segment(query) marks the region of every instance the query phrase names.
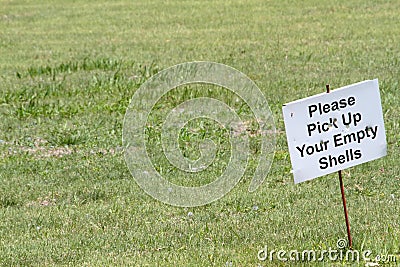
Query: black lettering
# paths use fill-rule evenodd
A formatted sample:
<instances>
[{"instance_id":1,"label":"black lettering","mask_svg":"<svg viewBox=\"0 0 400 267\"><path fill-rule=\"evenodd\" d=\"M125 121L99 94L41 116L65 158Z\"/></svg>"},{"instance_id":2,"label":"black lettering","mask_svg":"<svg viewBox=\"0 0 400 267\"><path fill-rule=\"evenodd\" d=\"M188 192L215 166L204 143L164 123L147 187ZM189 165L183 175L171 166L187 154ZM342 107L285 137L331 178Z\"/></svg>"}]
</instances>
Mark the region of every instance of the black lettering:
<instances>
[{"instance_id":1,"label":"black lettering","mask_svg":"<svg viewBox=\"0 0 400 267\"><path fill-rule=\"evenodd\" d=\"M316 128L316 124L314 123L309 124L307 125L308 135L311 136L311 134Z\"/></svg>"},{"instance_id":2,"label":"black lettering","mask_svg":"<svg viewBox=\"0 0 400 267\"><path fill-rule=\"evenodd\" d=\"M313 146L309 146L306 148L306 152L308 155L312 155L314 152L314 147Z\"/></svg>"},{"instance_id":3,"label":"black lettering","mask_svg":"<svg viewBox=\"0 0 400 267\"><path fill-rule=\"evenodd\" d=\"M342 114L342 119L343 125L348 126L350 125L351 121L351 114L352 113L348 112L348 120L346 120L345 114Z\"/></svg>"},{"instance_id":4,"label":"black lettering","mask_svg":"<svg viewBox=\"0 0 400 267\"><path fill-rule=\"evenodd\" d=\"M357 137L355 132L349 134L343 135L343 140L344 144L347 144L357 140Z\"/></svg>"},{"instance_id":5,"label":"black lettering","mask_svg":"<svg viewBox=\"0 0 400 267\"><path fill-rule=\"evenodd\" d=\"M340 108L345 108L347 105L346 99L342 99L338 102L340 103L339 107L340 105Z\"/></svg>"},{"instance_id":6,"label":"black lettering","mask_svg":"<svg viewBox=\"0 0 400 267\"><path fill-rule=\"evenodd\" d=\"M323 112L326 113L330 112L330 105L328 104L324 104L323 107Z\"/></svg>"},{"instance_id":7,"label":"black lettering","mask_svg":"<svg viewBox=\"0 0 400 267\"><path fill-rule=\"evenodd\" d=\"M299 146L295 147L299 150L301 157L304 157L304 151L305 145L304 143L301 149Z\"/></svg>"},{"instance_id":8,"label":"black lettering","mask_svg":"<svg viewBox=\"0 0 400 267\"><path fill-rule=\"evenodd\" d=\"M334 146L337 147L343 145L342 141L341 143L342 139L341 134L337 134L333 136L334 142Z\"/></svg>"},{"instance_id":9,"label":"black lettering","mask_svg":"<svg viewBox=\"0 0 400 267\"><path fill-rule=\"evenodd\" d=\"M354 159L360 159L362 155L360 150L359 149L355 151L354 154Z\"/></svg>"},{"instance_id":10,"label":"black lettering","mask_svg":"<svg viewBox=\"0 0 400 267\"><path fill-rule=\"evenodd\" d=\"M360 143L363 138L364 140L365 134L364 130L360 131L358 131L357 134L357 142Z\"/></svg>"},{"instance_id":11,"label":"black lettering","mask_svg":"<svg viewBox=\"0 0 400 267\"><path fill-rule=\"evenodd\" d=\"M352 161L353 159L353 152L351 148L350 150L346 150L346 155L347 161Z\"/></svg>"},{"instance_id":12,"label":"black lettering","mask_svg":"<svg viewBox=\"0 0 400 267\"><path fill-rule=\"evenodd\" d=\"M353 149L346 149L344 153L336 157L331 155L327 157L321 157L319 160L319 165L320 169L324 170L325 169L337 166L339 164L343 164L350 161L360 159L362 155L361 150L357 149L358 150L353 151Z\"/></svg>"},{"instance_id":13,"label":"black lettering","mask_svg":"<svg viewBox=\"0 0 400 267\"><path fill-rule=\"evenodd\" d=\"M330 121L333 127L334 125L335 128L339 128L336 123L337 123L337 119L335 118L330 118Z\"/></svg>"},{"instance_id":14,"label":"black lettering","mask_svg":"<svg viewBox=\"0 0 400 267\"><path fill-rule=\"evenodd\" d=\"M377 137L378 126L373 127L375 128L370 127L370 128L372 135L372 139L375 139L376 135Z\"/></svg>"},{"instance_id":15,"label":"black lettering","mask_svg":"<svg viewBox=\"0 0 400 267\"><path fill-rule=\"evenodd\" d=\"M361 120L361 114L359 113L355 113L357 114L353 114L353 118L354 126L357 126L358 122L362 121Z\"/></svg>"},{"instance_id":16,"label":"black lettering","mask_svg":"<svg viewBox=\"0 0 400 267\"><path fill-rule=\"evenodd\" d=\"M328 112L334 111L345 108L349 106L353 106L356 102L355 97L351 96L352 97L340 99L339 101L333 101L330 103L324 103L312 104L308 106L308 112L311 119L315 113L318 112L319 116L325 113L330 113Z\"/></svg>"},{"instance_id":17,"label":"black lettering","mask_svg":"<svg viewBox=\"0 0 400 267\"><path fill-rule=\"evenodd\" d=\"M348 98L348 102L349 106L353 106L355 103L356 102L355 97L352 96Z\"/></svg>"},{"instance_id":18,"label":"black lettering","mask_svg":"<svg viewBox=\"0 0 400 267\"><path fill-rule=\"evenodd\" d=\"M307 108L309 109L309 115L311 119L313 113L316 111L317 111L317 105L311 105Z\"/></svg>"},{"instance_id":19,"label":"black lettering","mask_svg":"<svg viewBox=\"0 0 400 267\"><path fill-rule=\"evenodd\" d=\"M325 169L328 167L327 158L325 157L321 157L319 160L320 165L320 169L324 170Z\"/></svg>"},{"instance_id":20,"label":"black lettering","mask_svg":"<svg viewBox=\"0 0 400 267\"><path fill-rule=\"evenodd\" d=\"M332 103L332 111L338 110L339 108L339 103L336 101ZM344 99L340 100L341 101Z\"/></svg>"},{"instance_id":21,"label":"black lettering","mask_svg":"<svg viewBox=\"0 0 400 267\"><path fill-rule=\"evenodd\" d=\"M345 155L341 155L339 156L338 157L338 162L341 164L345 163L346 161ZM347 153L347 150L346 151Z\"/></svg>"},{"instance_id":22,"label":"black lettering","mask_svg":"<svg viewBox=\"0 0 400 267\"><path fill-rule=\"evenodd\" d=\"M329 155L329 162L331 167L334 166L338 165L337 164L337 159L333 156Z\"/></svg>"},{"instance_id":23,"label":"black lettering","mask_svg":"<svg viewBox=\"0 0 400 267\"><path fill-rule=\"evenodd\" d=\"M325 132L329 130L329 123L326 122L322 124L321 127L322 131Z\"/></svg>"},{"instance_id":24,"label":"black lettering","mask_svg":"<svg viewBox=\"0 0 400 267\"><path fill-rule=\"evenodd\" d=\"M321 152L325 150L327 150L327 145L329 142L329 140L325 141L320 140L322 141L321 142L316 144L315 145L315 151L317 152Z\"/></svg>"}]
</instances>

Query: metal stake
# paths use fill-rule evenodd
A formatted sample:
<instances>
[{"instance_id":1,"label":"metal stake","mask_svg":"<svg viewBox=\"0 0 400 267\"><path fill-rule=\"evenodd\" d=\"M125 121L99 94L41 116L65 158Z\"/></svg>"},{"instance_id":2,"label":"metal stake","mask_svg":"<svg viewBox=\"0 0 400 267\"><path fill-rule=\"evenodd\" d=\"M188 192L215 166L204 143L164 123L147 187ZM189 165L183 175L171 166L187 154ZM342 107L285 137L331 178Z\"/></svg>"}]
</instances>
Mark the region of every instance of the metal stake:
<instances>
[{"instance_id":1,"label":"metal stake","mask_svg":"<svg viewBox=\"0 0 400 267\"><path fill-rule=\"evenodd\" d=\"M341 191L343 206L345 217L347 232L348 240L348 244L351 249L352 249L352 240L350 230L350 226L347 209L346 204L346 200L345 195L343 182L342 175L342 171L340 170L339 169L338 173ZM330 85L328 84L326 84L326 89L327 93L330 93Z\"/></svg>"}]
</instances>

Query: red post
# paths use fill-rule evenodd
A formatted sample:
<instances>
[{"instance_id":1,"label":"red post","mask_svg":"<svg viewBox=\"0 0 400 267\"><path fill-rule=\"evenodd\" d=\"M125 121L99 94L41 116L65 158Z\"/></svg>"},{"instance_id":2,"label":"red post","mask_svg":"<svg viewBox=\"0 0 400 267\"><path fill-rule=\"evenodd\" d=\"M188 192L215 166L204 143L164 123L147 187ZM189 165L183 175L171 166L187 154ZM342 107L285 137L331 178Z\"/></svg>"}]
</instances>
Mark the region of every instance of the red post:
<instances>
[{"instance_id":1,"label":"red post","mask_svg":"<svg viewBox=\"0 0 400 267\"><path fill-rule=\"evenodd\" d=\"M338 172L340 185L342 198L343 206L345 217L347 232L348 240L348 244L351 249L352 249L352 240L350 230L350 226L347 209L346 204L346 200L345 195L343 182L341 169ZM329 84L326 84L326 89L327 93L330 93L330 88Z\"/></svg>"}]
</instances>

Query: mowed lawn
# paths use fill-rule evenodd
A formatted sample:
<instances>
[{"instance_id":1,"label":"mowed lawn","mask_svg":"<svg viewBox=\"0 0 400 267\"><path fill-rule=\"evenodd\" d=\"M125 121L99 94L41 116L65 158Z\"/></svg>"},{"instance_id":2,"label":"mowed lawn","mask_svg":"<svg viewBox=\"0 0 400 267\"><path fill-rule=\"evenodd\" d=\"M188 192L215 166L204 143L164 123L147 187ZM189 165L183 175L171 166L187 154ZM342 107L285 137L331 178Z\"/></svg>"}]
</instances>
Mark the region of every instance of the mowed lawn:
<instances>
[{"instance_id":1,"label":"mowed lawn","mask_svg":"<svg viewBox=\"0 0 400 267\"><path fill-rule=\"evenodd\" d=\"M400 1L243 1L159 1L18 1L0 0L0 266L287 266L288 262L260 260L257 253L266 246L271 250L325 250L337 247L338 239L347 237L337 173L294 186L281 109L282 104L324 91L328 82L332 89L367 79L379 78L388 149L387 157L342 171L355 250L372 250L371 259L378 255L396 255L397 262L385 263L389 266L400 264L400 84ZM263 92L274 116L277 132L276 152L271 170L260 188L252 194L248 192L258 150L256 140L251 147L254 157L249 162L249 169L236 187L222 199L202 207L182 208L166 205L147 195L137 184L125 164L122 143L122 131L124 114L134 93L146 80L159 71L179 63L199 60L224 63L237 69L249 76ZM161 156L158 121L176 104L202 94L195 90L181 95L177 91L161 101L153 115L154 123L148 135L149 154L158 170L167 172L169 165ZM197 185L217 178L221 170L213 169L204 175L184 182L170 174L170 179L188 185ZM337 266L349 264L364 266L365 262L330 261L326 258L324 262L290 262L290 264ZM224 91L210 90L208 96L230 101L232 95ZM182 144L201 141L201 136L188 133ZM196 146L187 146L187 153L194 158L199 155ZM199 131L219 134L217 127L207 126ZM222 154L221 163L230 156Z\"/></svg>"}]
</instances>

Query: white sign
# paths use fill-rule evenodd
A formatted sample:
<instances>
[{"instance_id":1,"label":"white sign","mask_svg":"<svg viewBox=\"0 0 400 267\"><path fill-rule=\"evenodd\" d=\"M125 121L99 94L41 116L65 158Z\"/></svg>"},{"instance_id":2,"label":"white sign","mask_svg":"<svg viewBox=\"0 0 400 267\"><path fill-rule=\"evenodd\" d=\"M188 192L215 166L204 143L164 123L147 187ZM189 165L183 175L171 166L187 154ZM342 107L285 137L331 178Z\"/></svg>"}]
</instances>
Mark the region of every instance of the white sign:
<instances>
[{"instance_id":1,"label":"white sign","mask_svg":"<svg viewBox=\"0 0 400 267\"><path fill-rule=\"evenodd\" d=\"M289 103L283 106L284 120L295 184L318 177L382 157L386 155L386 140L378 81L378 79L361 82L334 90L329 93L323 93Z\"/></svg>"}]
</instances>

